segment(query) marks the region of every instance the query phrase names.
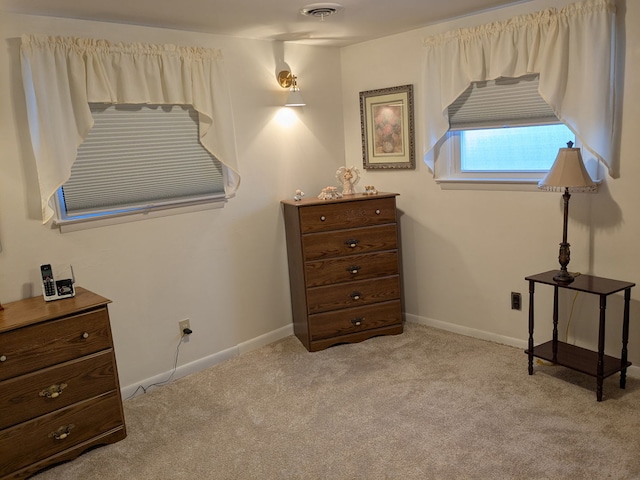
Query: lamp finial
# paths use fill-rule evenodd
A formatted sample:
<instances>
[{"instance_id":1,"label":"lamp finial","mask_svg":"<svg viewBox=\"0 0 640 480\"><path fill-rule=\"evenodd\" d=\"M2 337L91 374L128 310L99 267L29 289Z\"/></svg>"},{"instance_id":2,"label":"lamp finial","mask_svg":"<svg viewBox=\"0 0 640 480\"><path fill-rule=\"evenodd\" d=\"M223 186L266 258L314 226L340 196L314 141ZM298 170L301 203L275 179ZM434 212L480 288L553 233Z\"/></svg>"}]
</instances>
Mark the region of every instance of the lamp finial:
<instances>
[{"instance_id":1,"label":"lamp finial","mask_svg":"<svg viewBox=\"0 0 640 480\"><path fill-rule=\"evenodd\" d=\"M567 146L568 148L572 148L574 144L572 141L568 141L570 142L567 142Z\"/></svg>"}]
</instances>

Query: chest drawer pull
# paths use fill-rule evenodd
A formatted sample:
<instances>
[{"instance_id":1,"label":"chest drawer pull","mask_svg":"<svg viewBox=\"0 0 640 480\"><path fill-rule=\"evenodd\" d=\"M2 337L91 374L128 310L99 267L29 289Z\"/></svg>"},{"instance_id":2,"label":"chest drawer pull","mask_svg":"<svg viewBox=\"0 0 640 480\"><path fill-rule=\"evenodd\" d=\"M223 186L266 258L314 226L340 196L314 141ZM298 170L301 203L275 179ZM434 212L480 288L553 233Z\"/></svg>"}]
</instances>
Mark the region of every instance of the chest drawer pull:
<instances>
[{"instance_id":1,"label":"chest drawer pull","mask_svg":"<svg viewBox=\"0 0 640 480\"><path fill-rule=\"evenodd\" d=\"M353 274L357 274L361 268L360 266L354 265L349 267L346 270L352 273Z\"/></svg>"},{"instance_id":2,"label":"chest drawer pull","mask_svg":"<svg viewBox=\"0 0 640 480\"><path fill-rule=\"evenodd\" d=\"M8 358L4 355L1 355L0 358L0 362L5 362L7 359Z\"/></svg>"},{"instance_id":3,"label":"chest drawer pull","mask_svg":"<svg viewBox=\"0 0 640 480\"><path fill-rule=\"evenodd\" d=\"M63 383L56 385L54 384L43 390L39 394L40 397L52 398L52 399L56 398L61 395L62 391L67 387L67 384Z\"/></svg>"},{"instance_id":4,"label":"chest drawer pull","mask_svg":"<svg viewBox=\"0 0 640 480\"><path fill-rule=\"evenodd\" d=\"M350 296L353 300L360 300L361 296L361 293L359 291L355 291L351 293Z\"/></svg>"},{"instance_id":5,"label":"chest drawer pull","mask_svg":"<svg viewBox=\"0 0 640 480\"><path fill-rule=\"evenodd\" d=\"M354 248L358 245L359 241L360 240L354 239L349 239L351 240L346 240L345 243L348 247L353 248Z\"/></svg>"},{"instance_id":6,"label":"chest drawer pull","mask_svg":"<svg viewBox=\"0 0 640 480\"><path fill-rule=\"evenodd\" d=\"M88 332L84 332L82 335L83 340L84 339L87 339L89 337L89 333Z\"/></svg>"},{"instance_id":7,"label":"chest drawer pull","mask_svg":"<svg viewBox=\"0 0 640 480\"><path fill-rule=\"evenodd\" d=\"M366 319L363 317L359 317L351 320L351 323L355 326L361 326L363 321Z\"/></svg>"},{"instance_id":8,"label":"chest drawer pull","mask_svg":"<svg viewBox=\"0 0 640 480\"><path fill-rule=\"evenodd\" d=\"M70 434L71 430L76 427L75 426L74 424L68 424L70 425L62 426L55 431L50 433L48 436L49 438L53 438L56 440L63 440L67 438Z\"/></svg>"},{"instance_id":9,"label":"chest drawer pull","mask_svg":"<svg viewBox=\"0 0 640 480\"><path fill-rule=\"evenodd\" d=\"M375 210L376 215L380 215L381 214L381 210L380 209L376 209L376 212Z\"/></svg>"},{"instance_id":10,"label":"chest drawer pull","mask_svg":"<svg viewBox=\"0 0 640 480\"><path fill-rule=\"evenodd\" d=\"M323 223L326 219L326 218L323 214L320 218L320 219Z\"/></svg>"}]
</instances>

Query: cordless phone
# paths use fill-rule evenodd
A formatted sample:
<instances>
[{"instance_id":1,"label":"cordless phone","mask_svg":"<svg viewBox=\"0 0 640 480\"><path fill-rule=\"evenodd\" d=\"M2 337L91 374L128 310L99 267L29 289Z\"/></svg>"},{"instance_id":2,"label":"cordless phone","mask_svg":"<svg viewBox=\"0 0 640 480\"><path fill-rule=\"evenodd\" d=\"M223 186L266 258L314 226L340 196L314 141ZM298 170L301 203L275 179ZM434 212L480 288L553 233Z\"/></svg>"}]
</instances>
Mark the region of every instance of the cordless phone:
<instances>
[{"instance_id":1,"label":"cordless phone","mask_svg":"<svg viewBox=\"0 0 640 480\"><path fill-rule=\"evenodd\" d=\"M75 293L73 285L74 283L74 279L65 279L56 281L53 275L53 271L50 264L44 264L40 266L43 294L45 301L50 301L65 298L75 297ZM71 266L72 278L73 276L73 270Z\"/></svg>"}]
</instances>

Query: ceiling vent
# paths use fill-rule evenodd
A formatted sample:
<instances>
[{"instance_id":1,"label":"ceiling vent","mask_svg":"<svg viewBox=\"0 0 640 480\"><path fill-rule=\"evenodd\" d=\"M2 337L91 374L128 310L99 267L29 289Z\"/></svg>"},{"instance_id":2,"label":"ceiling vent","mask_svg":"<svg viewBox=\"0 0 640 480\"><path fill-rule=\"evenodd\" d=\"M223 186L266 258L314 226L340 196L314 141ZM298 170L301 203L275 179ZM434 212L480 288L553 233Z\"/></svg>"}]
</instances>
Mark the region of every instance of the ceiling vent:
<instances>
[{"instance_id":1,"label":"ceiling vent","mask_svg":"<svg viewBox=\"0 0 640 480\"><path fill-rule=\"evenodd\" d=\"M300 13L306 16L310 16L320 18L322 21L326 17L333 15L337 13L343 9L342 5L334 3L314 3L316 4L311 4L304 7L300 10Z\"/></svg>"}]
</instances>

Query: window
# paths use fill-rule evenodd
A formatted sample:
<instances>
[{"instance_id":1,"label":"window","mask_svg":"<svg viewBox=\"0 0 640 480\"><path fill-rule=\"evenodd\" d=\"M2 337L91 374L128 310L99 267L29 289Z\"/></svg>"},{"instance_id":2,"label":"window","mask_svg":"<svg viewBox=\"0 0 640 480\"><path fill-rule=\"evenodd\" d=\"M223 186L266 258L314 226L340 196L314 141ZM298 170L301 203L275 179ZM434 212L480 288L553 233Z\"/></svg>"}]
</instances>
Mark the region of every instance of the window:
<instances>
[{"instance_id":1,"label":"window","mask_svg":"<svg viewBox=\"0 0 640 480\"><path fill-rule=\"evenodd\" d=\"M197 111L188 106L120 105L90 104L95 124L80 147L68 181L58 191L58 223L62 226L95 220L165 210L169 208L199 205L221 204L226 201L222 165L199 143Z\"/></svg>"},{"instance_id":2,"label":"window","mask_svg":"<svg viewBox=\"0 0 640 480\"><path fill-rule=\"evenodd\" d=\"M563 123L554 125L545 125L490 129L468 130L459 132L460 138L460 172L547 172L551 167L560 147L564 147L568 140L574 141L574 135Z\"/></svg>"},{"instance_id":3,"label":"window","mask_svg":"<svg viewBox=\"0 0 640 480\"><path fill-rule=\"evenodd\" d=\"M445 157L444 168L439 169L438 182L506 183L536 184L552 166L559 148L564 147L568 141L577 142L572 131L558 120L551 108L538 94L538 75L528 75L518 78L501 78L492 81L474 82L448 109L450 130L445 138L440 158Z\"/></svg>"},{"instance_id":4,"label":"window","mask_svg":"<svg viewBox=\"0 0 640 480\"><path fill-rule=\"evenodd\" d=\"M451 150L444 140L451 127L450 106L466 93L471 97L482 91L492 91L491 81L501 74L512 79L505 80L523 86L535 83L533 102L510 102L503 108L502 90L510 91L511 86L500 85L505 79L495 80L501 94L495 97L495 105L486 102L482 108L485 124L461 129L513 126L547 125L561 119L579 139L576 143L584 154L589 151L591 171L598 172L599 161L614 178L618 173L616 141L618 126L615 120L618 103L616 61L616 5L610 0L588 0L517 16L487 24L447 31L423 39L424 46L422 87L424 162L433 173L436 181L450 179ZM488 115L495 107L502 114L512 110L516 115L503 121ZM550 121L536 118L547 103L553 116ZM589 59L589 65L598 65L585 76L584 63L575 59ZM480 81L469 92L465 92L471 80ZM540 77L527 81L534 67Z\"/></svg>"}]
</instances>

